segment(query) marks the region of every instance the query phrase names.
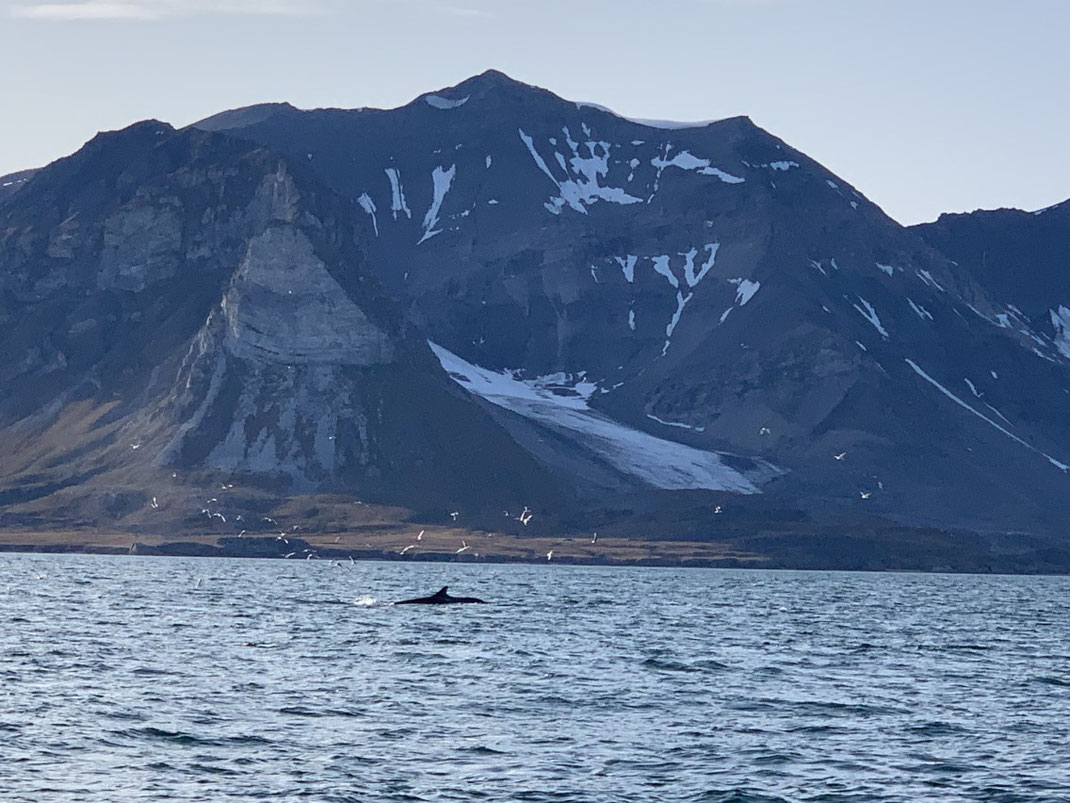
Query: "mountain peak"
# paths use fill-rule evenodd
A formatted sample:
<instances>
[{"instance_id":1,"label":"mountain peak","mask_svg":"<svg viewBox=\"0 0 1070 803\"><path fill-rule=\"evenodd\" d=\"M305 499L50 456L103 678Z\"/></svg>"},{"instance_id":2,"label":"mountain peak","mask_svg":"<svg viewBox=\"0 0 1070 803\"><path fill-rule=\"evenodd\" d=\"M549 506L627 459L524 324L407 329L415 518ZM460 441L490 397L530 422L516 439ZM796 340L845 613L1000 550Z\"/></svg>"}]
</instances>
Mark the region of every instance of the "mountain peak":
<instances>
[{"instance_id":1,"label":"mountain peak","mask_svg":"<svg viewBox=\"0 0 1070 803\"><path fill-rule=\"evenodd\" d=\"M194 123L190 127L206 131L219 132L249 126L263 121L277 114L295 112L299 110L288 102L268 102L224 111Z\"/></svg>"}]
</instances>

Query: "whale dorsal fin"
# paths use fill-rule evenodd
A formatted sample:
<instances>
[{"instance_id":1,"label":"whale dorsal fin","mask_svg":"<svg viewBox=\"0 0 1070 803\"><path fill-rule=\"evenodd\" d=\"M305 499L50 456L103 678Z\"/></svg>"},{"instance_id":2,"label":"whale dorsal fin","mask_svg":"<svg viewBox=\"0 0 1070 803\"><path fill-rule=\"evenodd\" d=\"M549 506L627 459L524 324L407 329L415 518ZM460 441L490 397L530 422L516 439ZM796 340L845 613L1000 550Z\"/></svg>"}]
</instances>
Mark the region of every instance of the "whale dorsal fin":
<instances>
[{"instance_id":1,"label":"whale dorsal fin","mask_svg":"<svg viewBox=\"0 0 1070 803\"><path fill-rule=\"evenodd\" d=\"M433 598L439 598L448 596L447 592L448 586L444 586L437 592L433 596Z\"/></svg>"}]
</instances>

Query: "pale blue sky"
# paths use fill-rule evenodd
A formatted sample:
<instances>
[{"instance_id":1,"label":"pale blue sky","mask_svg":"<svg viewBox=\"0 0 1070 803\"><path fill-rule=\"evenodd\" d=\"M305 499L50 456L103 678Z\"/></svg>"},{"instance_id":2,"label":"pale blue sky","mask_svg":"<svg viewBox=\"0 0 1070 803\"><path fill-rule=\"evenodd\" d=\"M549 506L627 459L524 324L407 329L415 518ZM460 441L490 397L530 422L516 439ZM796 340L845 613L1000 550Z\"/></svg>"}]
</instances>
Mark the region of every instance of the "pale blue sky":
<instances>
[{"instance_id":1,"label":"pale blue sky","mask_svg":"<svg viewBox=\"0 0 1070 803\"><path fill-rule=\"evenodd\" d=\"M940 212L1011 206L1035 209L1070 198L1070 107L1065 84L1070 73L1070 1L1042 0L580 0L0 0L0 174L40 165L73 151L96 132L154 116L181 126L222 109L282 99L301 107L394 106L492 67L571 99L597 102L629 116L693 121L743 114L835 171L904 224L933 219Z\"/></svg>"}]
</instances>

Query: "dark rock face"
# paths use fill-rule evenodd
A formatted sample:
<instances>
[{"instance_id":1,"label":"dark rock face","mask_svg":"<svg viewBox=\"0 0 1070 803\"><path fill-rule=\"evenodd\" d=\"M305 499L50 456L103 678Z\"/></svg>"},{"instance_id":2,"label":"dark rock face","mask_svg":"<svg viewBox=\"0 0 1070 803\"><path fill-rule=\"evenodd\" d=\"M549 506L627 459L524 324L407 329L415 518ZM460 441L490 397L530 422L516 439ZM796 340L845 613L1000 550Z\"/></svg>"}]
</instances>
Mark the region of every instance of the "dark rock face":
<instances>
[{"instance_id":1,"label":"dark rock face","mask_svg":"<svg viewBox=\"0 0 1070 803\"><path fill-rule=\"evenodd\" d=\"M363 242L369 231L359 210L277 155L254 146L194 130L180 133L152 120L117 133L100 135L77 154L43 170L0 211L0 426L6 445L0 467L5 486L75 486L88 482L153 486L160 477L240 477L288 492L340 488L421 507L492 504L554 494L554 482L487 415L444 375L421 336L406 326L367 268ZM492 449L498 460L486 461L480 448ZM134 507L149 505L146 491Z\"/></svg>"},{"instance_id":2,"label":"dark rock face","mask_svg":"<svg viewBox=\"0 0 1070 803\"><path fill-rule=\"evenodd\" d=\"M1033 213L1009 208L965 214L944 214L935 222L911 227L925 241L967 270L995 299L1029 321L1032 328L1055 341L1064 357L1070 355L1070 342L1067 338L1070 325L1070 200Z\"/></svg>"},{"instance_id":3,"label":"dark rock face","mask_svg":"<svg viewBox=\"0 0 1070 803\"><path fill-rule=\"evenodd\" d=\"M3 176L0 176L0 206L14 196L33 176L38 171L30 169Z\"/></svg>"},{"instance_id":4,"label":"dark rock face","mask_svg":"<svg viewBox=\"0 0 1070 803\"><path fill-rule=\"evenodd\" d=\"M651 484L621 466L637 462L618 431L611 450L585 446L586 469L577 469L576 442L604 436L584 415L601 416L717 458L730 469L713 480L707 463L668 488L754 489L809 510L885 515L911 523L1001 529L1058 529L1070 506L1070 421L1065 414L1068 363L1055 332L919 236L895 223L844 181L743 118L684 128L638 124L593 106L575 104L492 71L394 110L299 111L285 105L227 112L200 125L282 150L356 203L372 226L368 263L415 324L426 331L457 380L504 408L495 414L540 459L603 489ZM646 442L639 448L657 472L682 463L698 467L702 459ZM498 387L480 368L514 371L541 399L522 398L524 389ZM551 402L569 398L584 410L553 413Z\"/></svg>"}]
</instances>

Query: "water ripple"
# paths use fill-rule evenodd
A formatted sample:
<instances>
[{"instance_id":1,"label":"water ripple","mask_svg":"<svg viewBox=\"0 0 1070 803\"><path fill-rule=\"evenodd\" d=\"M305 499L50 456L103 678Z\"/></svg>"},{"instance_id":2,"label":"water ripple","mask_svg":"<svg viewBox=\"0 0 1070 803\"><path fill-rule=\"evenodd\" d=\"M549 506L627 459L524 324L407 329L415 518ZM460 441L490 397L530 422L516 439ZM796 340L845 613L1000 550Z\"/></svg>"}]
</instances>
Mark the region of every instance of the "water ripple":
<instances>
[{"instance_id":1,"label":"water ripple","mask_svg":"<svg viewBox=\"0 0 1070 803\"><path fill-rule=\"evenodd\" d=\"M1050 801L1070 799L1070 592L1069 579L533 566L370 563L333 567L312 561L282 566L276 561L14 555L0 559L0 684L0 786L3 803L109 801L385 800L684 801L779 803L786 801ZM446 584L492 603L439 609L395 608L388 601L426 594Z\"/></svg>"}]
</instances>

